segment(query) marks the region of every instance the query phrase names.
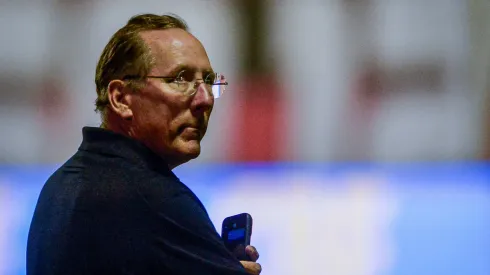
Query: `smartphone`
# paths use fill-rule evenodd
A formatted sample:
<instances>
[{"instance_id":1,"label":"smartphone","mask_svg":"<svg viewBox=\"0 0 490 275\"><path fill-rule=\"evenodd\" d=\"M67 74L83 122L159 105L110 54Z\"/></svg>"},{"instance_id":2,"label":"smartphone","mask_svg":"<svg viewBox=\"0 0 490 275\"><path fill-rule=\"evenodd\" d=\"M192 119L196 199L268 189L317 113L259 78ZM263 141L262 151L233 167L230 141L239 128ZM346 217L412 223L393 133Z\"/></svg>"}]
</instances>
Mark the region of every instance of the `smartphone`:
<instances>
[{"instance_id":1,"label":"smartphone","mask_svg":"<svg viewBox=\"0 0 490 275\"><path fill-rule=\"evenodd\" d=\"M252 223L253 223L251 215L247 213L243 213L237 215L231 216L224 219L222 225L222 238L227 249L232 252L238 260L250 260L245 251L246 246L250 245L252 232Z\"/></svg>"}]
</instances>

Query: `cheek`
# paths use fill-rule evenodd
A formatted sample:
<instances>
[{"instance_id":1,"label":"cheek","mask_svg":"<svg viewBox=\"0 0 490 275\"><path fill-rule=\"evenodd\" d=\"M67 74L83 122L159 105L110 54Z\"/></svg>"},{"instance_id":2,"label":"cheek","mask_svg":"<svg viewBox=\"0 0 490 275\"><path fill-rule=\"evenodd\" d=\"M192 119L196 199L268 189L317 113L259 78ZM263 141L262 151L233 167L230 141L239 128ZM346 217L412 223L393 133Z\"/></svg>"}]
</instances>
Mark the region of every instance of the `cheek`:
<instances>
[{"instance_id":1,"label":"cheek","mask_svg":"<svg viewBox=\"0 0 490 275\"><path fill-rule=\"evenodd\" d=\"M161 143L162 139L166 140L165 143L171 142L178 134L179 127L184 122L182 114L185 109L185 101L181 98L171 92L156 88L152 86L135 97L134 115L140 128L140 132L145 132L142 134L151 140L158 139Z\"/></svg>"},{"instance_id":2,"label":"cheek","mask_svg":"<svg viewBox=\"0 0 490 275\"><path fill-rule=\"evenodd\" d=\"M168 133L171 129L170 125L172 120L173 115L170 109L164 104L156 104L155 102L147 101L142 101L136 109L135 107L134 114L135 122L137 126L141 131L145 132L150 135L155 135L162 136L162 134L168 135Z\"/></svg>"}]
</instances>

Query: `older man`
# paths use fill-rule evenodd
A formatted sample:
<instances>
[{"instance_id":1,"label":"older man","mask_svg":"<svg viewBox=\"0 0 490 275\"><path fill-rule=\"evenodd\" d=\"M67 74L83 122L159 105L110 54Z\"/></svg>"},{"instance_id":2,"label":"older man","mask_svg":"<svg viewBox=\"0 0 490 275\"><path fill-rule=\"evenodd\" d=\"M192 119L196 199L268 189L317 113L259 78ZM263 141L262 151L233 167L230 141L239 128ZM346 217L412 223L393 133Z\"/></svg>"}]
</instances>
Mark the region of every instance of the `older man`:
<instances>
[{"instance_id":1,"label":"older man","mask_svg":"<svg viewBox=\"0 0 490 275\"><path fill-rule=\"evenodd\" d=\"M126 25L115 33L103 51L97 66L95 79L97 91L96 109L101 112L102 124L100 128L84 127L83 141L76 153L48 179L40 195L29 233L27 257L27 274L247 274L259 274L262 268L256 262L259 253L250 245L246 250L252 261L240 262L226 249L199 199L170 170L200 155L200 142L205 133L214 102L227 85L225 78L213 70L205 50L201 43L187 31L186 23L174 16L145 14L131 18Z\"/></svg>"}]
</instances>

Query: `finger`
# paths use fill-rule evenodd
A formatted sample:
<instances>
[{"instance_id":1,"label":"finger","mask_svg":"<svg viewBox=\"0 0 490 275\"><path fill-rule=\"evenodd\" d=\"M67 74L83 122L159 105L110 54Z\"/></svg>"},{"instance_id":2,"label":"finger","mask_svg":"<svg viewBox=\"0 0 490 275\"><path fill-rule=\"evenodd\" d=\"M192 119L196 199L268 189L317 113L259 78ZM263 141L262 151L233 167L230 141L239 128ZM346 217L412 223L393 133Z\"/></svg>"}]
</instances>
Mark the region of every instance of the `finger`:
<instances>
[{"instance_id":1,"label":"finger","mask_svg":"<svg viewBox=\"0 0 490 275\"><path fill-rule=\"evenodd\" d=\"M258 275L261 273L262 269L261 265L257 263L248 261L240 261L242 265L243 265L245 269L248 274L257 275Z\"/></svg>"},{"instance_id":2,"label":"finger","mask_svg":"<svg viewBox=\"0 0 490 275\"><path fill-rule=\"evenodd\" d=\"M248 255L251 261L255 262L259 258L259 254L257 250L254 246L250 246L250 245L245 248L245 249L246 254Z\"/></svg>"}]
</instances>

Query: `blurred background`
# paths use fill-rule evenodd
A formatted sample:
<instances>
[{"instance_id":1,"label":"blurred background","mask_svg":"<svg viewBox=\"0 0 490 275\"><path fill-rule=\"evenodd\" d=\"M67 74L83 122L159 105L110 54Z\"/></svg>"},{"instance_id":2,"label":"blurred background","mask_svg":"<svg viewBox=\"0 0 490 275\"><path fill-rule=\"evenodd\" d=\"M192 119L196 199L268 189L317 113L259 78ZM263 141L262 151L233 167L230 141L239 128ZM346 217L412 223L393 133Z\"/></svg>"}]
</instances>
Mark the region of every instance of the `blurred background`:
<instances>
[{"instance_id":1,"label":"blurred background","mask_svg":"<svg viewBox=\"0 0 490 275\"><path fill-rule=\"evenodd\" d=\"M205 46L215 70L224 73L231 85L226 94L216 102L201 156L192 162L176 169L175 173L202 199L218 230L225 216L248 211L254 218L253 244L259 248L264 274L328 274L351 275L453 274L490 275L490 163L490 2L483 0L178 0L98 0L0 0L0 199L0 274L25 274L25 248L30 220L42 185L52 172L76 151L81 141L81 127L101 125L99 117L95 112L95 65L102 50L112 34L132 16L141 13L175 13L187 21L191 31Z\"/></svg>"}]
</instances>

